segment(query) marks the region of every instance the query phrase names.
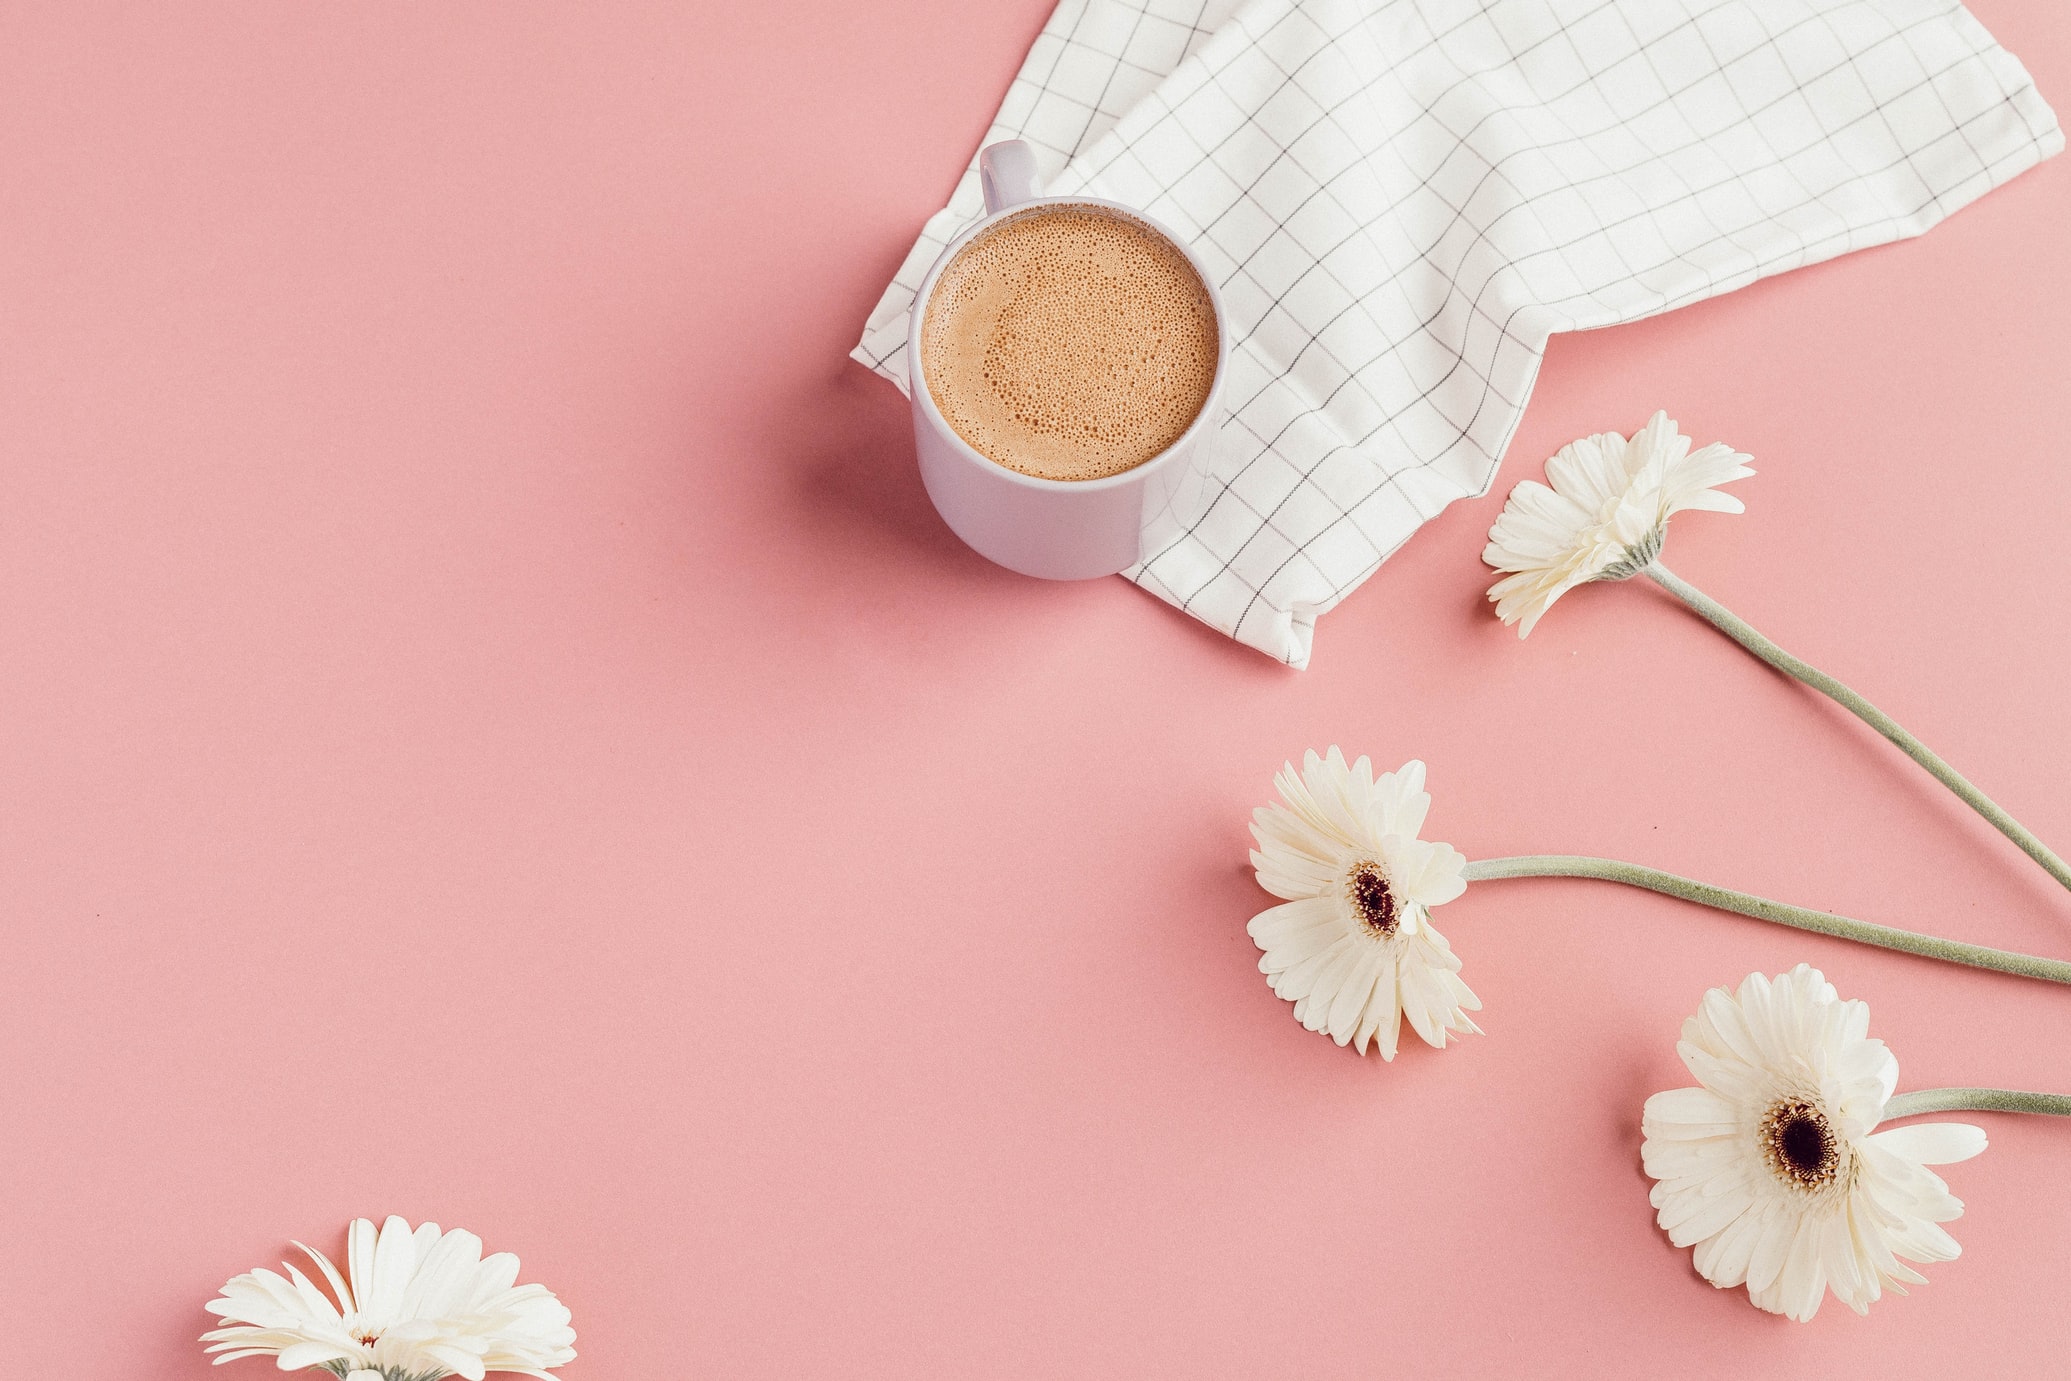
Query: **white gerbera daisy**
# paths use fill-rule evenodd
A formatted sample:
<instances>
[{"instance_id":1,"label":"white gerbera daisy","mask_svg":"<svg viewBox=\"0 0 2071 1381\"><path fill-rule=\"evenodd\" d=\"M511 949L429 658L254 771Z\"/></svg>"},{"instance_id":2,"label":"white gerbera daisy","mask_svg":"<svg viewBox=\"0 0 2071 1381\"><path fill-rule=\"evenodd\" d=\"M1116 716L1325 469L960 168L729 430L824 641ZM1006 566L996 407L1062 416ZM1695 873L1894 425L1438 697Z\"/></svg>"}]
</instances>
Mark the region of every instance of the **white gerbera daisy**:
<instances>
[{"instance_id":1,"label":"white gerbera daisy","mask_svg":"<svg viewBox=\"0 0 2071 1381\"><path fill-rule=\"evenodd\" d=\"M1259 847L1250 854L1260 887L1286 901L1252 919L1247 930L1264 953L1259 966L1277 995L1294 1003L1294 1015L1311 1031L1327 1032L1338 1045L1354 1044L1363 1056L1372 1041L1386 1061L1394 1059L1402 1017L1430 1045L1442 1048L1453 1033L1480 1032L1464 1011L1480 1009L1480 1002L1457 974L1461 963L1430 923L1429 909L1462 895L1464 858L1447 844L1418 839L1430 804L1421 760L1375 779L1366 756L1349 766L1336 746L1323 758L1310 750L1298 775L1290 762L1274 779L1284 802L1256 809L1251 831Z\"/></svg>"},{"instance_id":2,"label":"white gerbera daisy","mask_svg":"<svg viewBox=\"0 0 2071 1381\"><path fill-rule=\"evenodd\" d=\"M1755 1306L1802 1321L1814 1317L1828 1289L1859 1314L1889 1288L1925 1280L1898 1258L1925 1264L1955 1259L1960 1247L1939 1224L1959 1218L1963 1206L1926 1165L1965 1160L1986 1148L1983 1130L1963 1123L1917 1124L1876 1132L1897 1080L1897 1061L1881 1041L1868 1038L1868 1004L1842 1000L1820 972L1803 964L1776 979L1751 974L1734 994L1715 987L1684 1026L1677 1051L1702 1086L1654 1094L1645 1104L1643 1161L1659 1223L1677 1247L1693 1246L1697 1272L1721 1289L1745 1285Z\"/></svg>"},{"instance_id":3,"label":"white gerbera daisy","mask_svg":"<svg viewBox=\"0 0 2071 1381\"><path fill-rule=\"evenodd\" d=\"M1717 443L1691 453L1689 440L1664 413L1658 413L1629 439L1612 432L1583 438L1569 444L1546 463L1547 485L1529 479L1515 486L1493 528L1482 558L1492 568L1511 573L1491 586L1488 594L1504 624L1519 623L1519 637L1527 636L1541 616L1568 590L1591 581L1627 579L1647 568L1660 552L1669 516L1686 508L1741 513L1743 502L1712 487L1753 475L1747 456Z\"/></svg>"},{"instance_id":4,"label":"white gerbera daisy","mask_svg":"<svg viewBox=\"0 0 2071 1381\"><path fill-rule=\"evenodd\" d=\"M351 1381L430 1381L451 1375L478 1381L488 1372L511 1372L551 1381L546 1370L575 1358L570 1312L542 1285L515 1286L520 1261L508 1252L483 1258L481 1239L460 1229L445 1233L429 1222L413 1231L403 1219L391 1216L377 1233L371 1220L355 1220L348 1231L348 1282L324 1254L297 1243L330 1285L329 1297L292 1264L284 1265L287 1277L262 1269L232 1278L207 1308L229 1325L202 1335L218 1364L247 1356L274 1356L281 1371L318 1367Z\"/></svg>"}]
</instances>

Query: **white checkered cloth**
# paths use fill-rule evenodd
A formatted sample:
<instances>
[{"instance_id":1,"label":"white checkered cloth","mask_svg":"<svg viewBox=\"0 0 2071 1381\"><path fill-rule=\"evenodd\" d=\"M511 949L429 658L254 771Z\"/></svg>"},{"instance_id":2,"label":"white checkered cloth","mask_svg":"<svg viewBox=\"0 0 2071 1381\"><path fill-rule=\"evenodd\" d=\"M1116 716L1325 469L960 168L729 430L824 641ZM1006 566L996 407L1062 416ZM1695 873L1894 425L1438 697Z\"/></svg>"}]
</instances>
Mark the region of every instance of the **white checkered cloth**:
<instances>
[{"instance_id":1,"label":"white checkered cloth","mask_svg":"<svg viewBox=\"0 0 2071 1381\"><path fill-rule=\"evenodd\" d=\"M1841 253L1913 235L2064 146L2055 118L2018 61L1951 0L1060 0L983 142L1020 137L1034 145L1047 192L1101 196L1145 210L1190 240L1221 286L1232 332L1227 423L1199 503L1127 576L1205 623L1299 668L1309 659L1314 623L1449 502L1486 493L1524 407L1549 334L1632 321ZM908 313L919 282L947 242L983 214L974 159L947 207L933 217L871 317L855 357L904 388Z\"/></svg>"}]
</instances>

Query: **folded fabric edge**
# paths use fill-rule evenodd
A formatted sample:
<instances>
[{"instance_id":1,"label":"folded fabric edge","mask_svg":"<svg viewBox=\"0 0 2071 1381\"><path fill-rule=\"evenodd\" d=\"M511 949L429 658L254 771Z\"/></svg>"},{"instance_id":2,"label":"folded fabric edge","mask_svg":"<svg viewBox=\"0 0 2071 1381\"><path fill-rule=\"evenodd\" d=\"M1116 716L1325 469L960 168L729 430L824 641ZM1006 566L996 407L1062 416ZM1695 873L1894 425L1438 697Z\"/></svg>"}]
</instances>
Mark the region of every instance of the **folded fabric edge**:
<instances>
[{"instance_id":1,"label":"folded fabric edge","mask_svg":"<svg viewBox=\"0 0 2071 1381\"><path fill-rule=\"evenodd\" d=\"M895 374L879 366L877 361L864 345L860 343L849 352L848 357L863 366L871 372L893 384L903 396L911 397L910 385L902 375Z\"/></svg>"}]
</instances>

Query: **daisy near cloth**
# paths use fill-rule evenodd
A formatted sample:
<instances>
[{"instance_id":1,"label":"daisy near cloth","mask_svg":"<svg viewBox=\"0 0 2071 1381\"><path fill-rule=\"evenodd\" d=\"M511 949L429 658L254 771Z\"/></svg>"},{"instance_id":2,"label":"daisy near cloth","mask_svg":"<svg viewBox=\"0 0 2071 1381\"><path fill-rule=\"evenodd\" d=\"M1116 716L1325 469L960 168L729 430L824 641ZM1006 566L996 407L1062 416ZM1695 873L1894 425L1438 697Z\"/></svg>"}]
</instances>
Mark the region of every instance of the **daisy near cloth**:
<instances>
[{"instance_id":1,"label":"daisy near cloth","mask_svg":"<svg viewBox=\"0 0 2071 1381\"><path fill-rule=\"evenodd\" d=\"M1696 451L1662 411L1629 439L1612 432L1578 439L1547 462L1547 484L1525 479L1514 488L1492 530L1483 561L1506 575L1487 592L1504 624L1517 623L1521 639L1565 593L1585 583L1621 582L1643 574L1769 666L1829 697L1894 744L2008 838L2064 887L2071 888L2071 865L1895 720L1839 680L1791 655L1721 604L1669 570L1660 559L1671 515L1689 509L1743 513L1743 502L1713 486L1754 475L1746 456L1716 442Z\"/></svg>"},{"instance_id":2,"label":"daisy near cloth","mask_svg":"<svg viewBox=\"0 0 2071 1381\"><path fill-rule=\"evenodd\" d=\"M984 142L1022 137L1034 145L1048 193L1097 195L1141 208L1186 237L1215 275L1231 320L1229 419L1201 493L1149 538L1132 580L1212 626L1297 667L1308 663L1315 619L1364 581L1415 529L1454 500L1485 493L1520 417L1549 334L1632 321L1848 251L1914 235L2063 146L2056 120L2023 69L1959 4L1931 0L1062 0L1017 76ZM974 162L873 311L854 357L903 387L907 321L916 288L944 245L983 213Z\"/></svg>"}]
</instances>

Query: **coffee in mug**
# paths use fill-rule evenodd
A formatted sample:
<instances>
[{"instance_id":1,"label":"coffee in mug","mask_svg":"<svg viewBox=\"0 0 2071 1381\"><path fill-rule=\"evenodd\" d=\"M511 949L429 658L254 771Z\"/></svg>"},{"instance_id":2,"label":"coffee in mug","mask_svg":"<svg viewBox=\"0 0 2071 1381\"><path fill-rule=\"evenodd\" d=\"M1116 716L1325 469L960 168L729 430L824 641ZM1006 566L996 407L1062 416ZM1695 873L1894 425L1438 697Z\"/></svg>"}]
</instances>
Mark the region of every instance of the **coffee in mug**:
<instances>
[{"instance_id":1,"label":"coffee in mug","mask_svg":"<svg viewBox=\"0 0 2071 1381\"><path fill-rule=\"evenodd\" d=\"M1200 414L1216 381L1220 348L1214 300L1186 255L1157 231L1100 206L1052 202L1000 221L966 244L941 271L927 305L919 341L925 384L944 421L974 450L1007 469L1046 480L1084 481L1121 474L1158 456L1182 436Z\"/></svg>"}]
</instances>

